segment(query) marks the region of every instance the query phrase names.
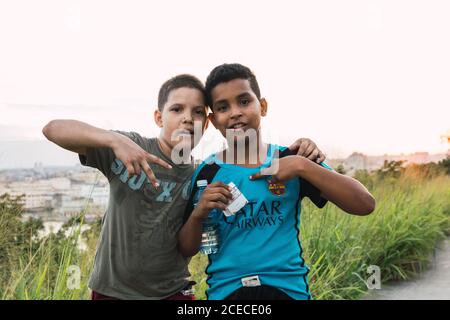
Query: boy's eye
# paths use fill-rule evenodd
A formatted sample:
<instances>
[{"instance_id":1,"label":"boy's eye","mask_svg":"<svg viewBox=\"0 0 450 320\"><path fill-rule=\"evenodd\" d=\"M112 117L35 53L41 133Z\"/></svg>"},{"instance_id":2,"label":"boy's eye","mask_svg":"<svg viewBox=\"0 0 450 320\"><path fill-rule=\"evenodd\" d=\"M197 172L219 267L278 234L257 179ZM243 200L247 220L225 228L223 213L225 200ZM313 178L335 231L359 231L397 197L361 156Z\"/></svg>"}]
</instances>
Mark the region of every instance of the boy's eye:
<instances>
[{"instance_id":1,"label":"boy's eye","mask_svg":"<svg viewBox=\"0 0 450 320\"><path fill-rule=\"evenodd\" d=\"M224 112L226 110L226 106L224 105L220 105L216 107L216 111L220 112Z\"/></svg>"},{"instance_id":2,"label":"boy's eye","mask_svg":"<svg viewBox=\"0 0 450 320\"><path fill-rule=\"evenodd\" d=\"M250 102L250 100L248 99L241 99L240 101L241 105L247 106Z\"/></svg>"},{"instance_id":3,"label":"boy's eye","mask_svg":"<svg viewBox=\"0 0 450 320\"><path fill-rule=\"evenodd\" d=\"M181 108L179 107L175 107L171 109L173 112L180 112L181 110Z\"/></svg>"}]
</instances>

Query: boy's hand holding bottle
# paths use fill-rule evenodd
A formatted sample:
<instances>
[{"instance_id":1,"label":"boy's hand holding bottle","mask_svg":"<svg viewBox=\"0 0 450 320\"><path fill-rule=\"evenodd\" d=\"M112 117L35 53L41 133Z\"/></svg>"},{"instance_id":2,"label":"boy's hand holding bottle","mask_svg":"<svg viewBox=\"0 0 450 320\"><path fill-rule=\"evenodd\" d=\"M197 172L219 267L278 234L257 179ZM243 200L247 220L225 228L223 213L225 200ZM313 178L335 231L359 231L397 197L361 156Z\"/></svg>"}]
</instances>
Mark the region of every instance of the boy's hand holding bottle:
<instances>
[{"instance_id":1,"label":"boy's hand holding bottle","mask_svg":"<svg viewBox=\"0 0 450 320\"><path fill-rule=\"evenodd\" d=\"M201 221L205 220L208 216L209 212L214 209L225 210L229 202L232 198L232 195L230 191L230 187L225 184L221 182L215 182L208 185L203 191L197 205L196 205L194 210L192 216Z\"/></svg>"}]
</instances>

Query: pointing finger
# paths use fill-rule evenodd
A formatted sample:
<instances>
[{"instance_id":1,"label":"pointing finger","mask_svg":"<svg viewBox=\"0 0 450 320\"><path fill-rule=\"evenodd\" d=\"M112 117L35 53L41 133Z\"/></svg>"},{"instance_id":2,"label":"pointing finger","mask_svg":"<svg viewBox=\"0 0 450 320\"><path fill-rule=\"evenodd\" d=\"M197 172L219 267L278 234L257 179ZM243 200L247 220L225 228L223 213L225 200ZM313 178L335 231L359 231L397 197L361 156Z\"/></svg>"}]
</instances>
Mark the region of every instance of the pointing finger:
<instances>
[{"instance_id":1,"label":"pointing finger","mask_svg":"<svg viewBox=\"0 0 450 320\"><path fill-rule=\"evenodd\" d=\"M134 161L133 162L132 164L136 175L139 176L141 173L140 166L138 162Z\"/></svg>"},{"instance_id":2,"label":"pointing finger","mask_svg":"<svg viewBox=\"0 0 450 320\"><path fill-rule=\"evenodd\" d=\"M268 168L262 169L261 171L257 173L250 176L250 180L256 180L260 179L265 178L268 176L272 175L274 170L274 167L270 167Z\"/></svg>"},{"instance_id":3,"label":"pointing finger","mask_svg":"<svg viewBox=\"0 0 450 320\"><path fill-rule=\"evenodd\" d=\"M159 165L163 167L168 169L172 169L172 166L163 160L156 156L149 153L147 155L147 160L151 162Z\"/></svg>"},{"instance_id":4,"label":"pointing finger","mask_svg":"<svg viewBox=\"0 0 450 320\"><path fill-rule=\"evenodd\" d=\"M141 166L149 180L155 187L155 188L159 187L159 183L150 167L146 161L142 161L141 164Z\"/></svg>"},{"instance_id":5,"label":"pointing finger","mask_svg":"<svg viewBox=\"0 0 450 320\"><path fill-rule=\"evenodd\" d=\"M126 166L126 168L128 172L128 178L132 177L135 174L133 165L131 163L127 163Z\"/></svg>"}]
</instances>

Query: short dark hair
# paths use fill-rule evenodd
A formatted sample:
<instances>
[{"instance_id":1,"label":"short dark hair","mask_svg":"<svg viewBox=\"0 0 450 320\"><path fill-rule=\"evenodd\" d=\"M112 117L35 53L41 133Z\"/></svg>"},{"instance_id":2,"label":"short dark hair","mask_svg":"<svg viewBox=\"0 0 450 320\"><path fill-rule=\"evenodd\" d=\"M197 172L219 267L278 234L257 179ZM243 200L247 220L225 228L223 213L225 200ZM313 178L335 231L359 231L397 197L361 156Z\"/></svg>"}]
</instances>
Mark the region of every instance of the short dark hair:
<instances>
[{"instance_id":1,"label":"short dark hair","mask_svg":"<svg viewBox=\"0 0 450 320\"><path fill-rule=\"evenodd\" d=\"M206 102L212 109L212 91L217 85L221 83L228 82L235 79L241 79L248 80L251 88L259 100L261 98L260 89L254 73L247 67L237 63L231 64L223 64L216 67L211 71L207 78L205 86L206 96Z\"/></svg>"},{"instance_id":2,"label":"short dark hair","mask_svg":"<svg viewBox=\"0 0 450 320\"><path fill-rule=\"evenodd\" d=\"M199 90L203 96L204 102L206 101L205 92L205 88L202 82L196 77L192 75L188 74L182 74L174 77L164 82L159 91L158 98L158 109L162 112L164 106L168 99L168 97L171 91L176 89L185 87Z\"/></svg>"}]
</instances>

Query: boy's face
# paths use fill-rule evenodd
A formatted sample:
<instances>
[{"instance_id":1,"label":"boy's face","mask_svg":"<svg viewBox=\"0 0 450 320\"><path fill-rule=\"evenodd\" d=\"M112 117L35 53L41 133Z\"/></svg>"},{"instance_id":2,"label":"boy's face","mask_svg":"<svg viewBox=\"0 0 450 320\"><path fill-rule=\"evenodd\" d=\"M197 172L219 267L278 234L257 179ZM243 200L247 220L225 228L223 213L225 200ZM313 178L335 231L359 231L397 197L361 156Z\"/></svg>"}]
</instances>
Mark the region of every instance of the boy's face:
<instances>
[{"instance_id":1,"label":"boy's face","mask_svg":"<svg viewBox=\"0 0 450 320\"><path fill-rule=\"evenodd\" d=\"M245 79L235 79L228 82L218 84L211 92L212 102L212 109L213 113L209 115L211 121L217 129L221 132L224 137L227 137L227 131L232 133L236 140L242 132L244 135L247 130L252 129L259 133L261 121L261 117L266 115L267 109L267 102L263 98L259 100L251 88L249 81Z\"/></svg>"},{"instance_id":2,"label":"boy's face","mask_svg":"<svg viewBox=\"0 0 450 320\"><path fill-rule=\"evenodd\" d=\"M189 142L191 149L194 148L207 126L206 105L202 94L198 89L183 87L171 91L165 104L162 111L155 110L155 122L161 129L160 137L173 149L176 145L180 143L184 144ZM194 126L201 129L195 132L197 136L194 137Z\"/></svg>"}]
</instances>

